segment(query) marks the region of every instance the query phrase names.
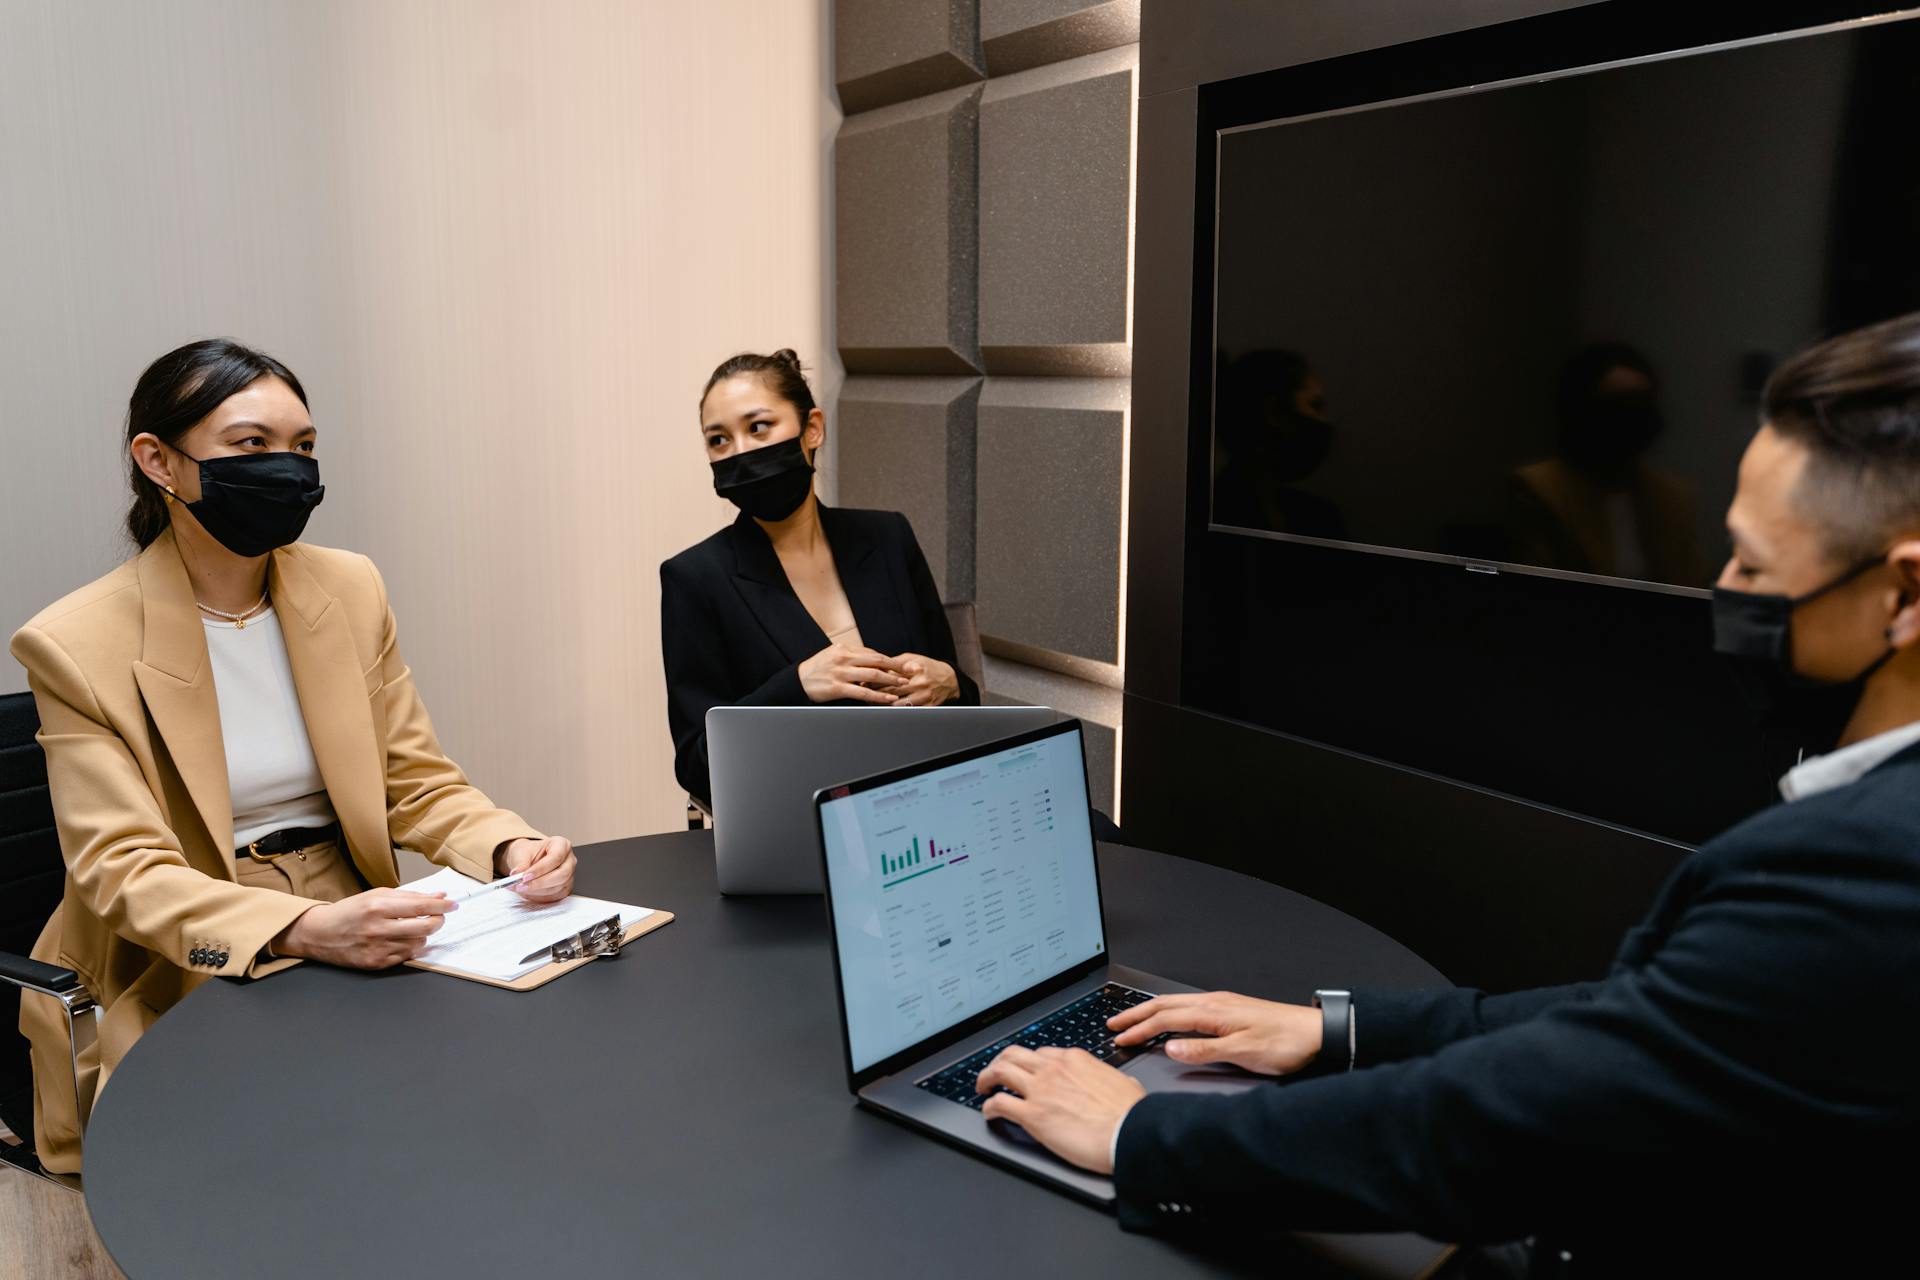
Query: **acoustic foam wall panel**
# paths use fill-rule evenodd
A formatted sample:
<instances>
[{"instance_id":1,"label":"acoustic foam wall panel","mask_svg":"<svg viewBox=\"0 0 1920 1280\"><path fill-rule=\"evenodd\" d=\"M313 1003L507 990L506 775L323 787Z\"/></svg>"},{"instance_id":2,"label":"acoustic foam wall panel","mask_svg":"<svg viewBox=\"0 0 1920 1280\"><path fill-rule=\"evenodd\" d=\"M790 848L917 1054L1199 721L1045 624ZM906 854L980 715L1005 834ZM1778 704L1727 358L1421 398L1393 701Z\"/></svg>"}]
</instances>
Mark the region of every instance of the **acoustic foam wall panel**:
<instances>
[{"instance_id":1,"label":"acoustic foam wall panel","mask_svg":"<svg viewBox=\"0 0 1920 1280\"><path fill-rule=\"evenodd\" d=\"M834 18L834 73L843 111L849 115L981 80L985 74L979 47L979 18L976 0L836 0Z\"/></svg>"},{"instance_id":2,"label":"acoustic foam wall panel","mask_svg":"<svg viewBox=\"0 0 1920 1280\"><path fill-rule=\"evenodd\" d=\"M944 600L973 599L975 588L975 413L981 386L980 378L852 377L841 385L837 410L839 462L838 497L841 506L899 511L907 515Z\"/></svg>"},{"instance_id":3,"label":"acoustic foam wall panel","mask_svg":"<svg viewBox=\"0 0 1920 1280\"><path fill-rule=\"evenodd\" d=\"M937 94L848 119L841 128L835 149L837 342L848 373L965 374L979 370L976 318L977 259L977 131L980 87Z\"/></svg>"},{"instance_id":4,"label":"acoustic foam wall panel","mask_svg":"<svg viewBox=\"0 0 1920 1280\"><path fill-rule=\"evenodd\" d=\"M1138 42L1140 29L1141 0L981 0L979 26L987 74L998 76Z\"/></svg>"},{"instance_id":5,"label":"acoustic foam wall panel","mask_svg":"<svg viewBox=\"0 0 1920 1280\"><path fill-rule=\"evenodd\" d=\"M988 696L982 700L991 705L1045 705L1083 722L1090 796L1094 807L1112 814L1114 758L1123 700L1120 690L1097 685L1043 668L1028 666L988 654L985 660Z\"/></svg>"},{"instance_id":6,"label":"acoustic foam wall panel","mask_svg":"<svg viewBox=\"0 0 1920 1280\"><path fill-rule=\"evenodd\" d=\"M1119 660L1122 463L1130 384L1124 379L987 378L979 400L976 509L976 579L980 629L986 636L1108 663Z\"/></svg>"},{"instance_id":7,"label":"acoustic foam wall panel","mask_svg":"<svg viewBox=\"0 0 1920 1280\"><path fill-rule=\"evenodd\" d=\"M1117 376L1128 373L1132 124L1137 47L1098 53L988 81L979 108L979 345L988 374Z\"/></svg>"}]
</instances>

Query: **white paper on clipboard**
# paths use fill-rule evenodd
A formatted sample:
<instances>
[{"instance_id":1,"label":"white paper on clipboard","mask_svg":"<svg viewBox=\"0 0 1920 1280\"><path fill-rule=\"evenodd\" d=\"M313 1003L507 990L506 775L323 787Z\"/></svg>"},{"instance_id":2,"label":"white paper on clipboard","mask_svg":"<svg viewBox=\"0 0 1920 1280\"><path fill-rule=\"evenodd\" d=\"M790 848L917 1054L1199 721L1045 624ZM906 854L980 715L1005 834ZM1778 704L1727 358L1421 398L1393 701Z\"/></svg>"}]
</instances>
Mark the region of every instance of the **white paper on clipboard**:
<instances>
[{"instance_id":1,"label":"white paper on clipboard","mask_svg":"<svg viewBox=\"0 0 1920 1280\"><path fill-rule=\"evenodd\" d=\"M444 917L445 923L432 937L417 961L503 981L514 980L550 962L544 955L524 964L522 958L618 913L624 930L654 914L654 909L576 895L546 905L529 904L513 889L503 889L463 901ZM475 892L486 884L447 867L423 879L399 886L405 892L444 893L456 899Z\"/></svg>"}]
</instances>

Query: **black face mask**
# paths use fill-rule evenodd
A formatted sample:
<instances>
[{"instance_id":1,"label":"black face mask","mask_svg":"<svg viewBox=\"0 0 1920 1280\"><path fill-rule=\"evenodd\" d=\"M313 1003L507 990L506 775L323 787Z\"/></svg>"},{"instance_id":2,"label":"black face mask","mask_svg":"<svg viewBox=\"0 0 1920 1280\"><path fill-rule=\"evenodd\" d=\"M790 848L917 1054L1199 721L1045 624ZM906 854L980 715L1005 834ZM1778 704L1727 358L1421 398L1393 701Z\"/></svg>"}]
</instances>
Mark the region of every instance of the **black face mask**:
<instances>
[{"instance_id":1,"label":"black face mask","mask_svg":"<svg viewBox=\"0 0 1920 1280\"><path fill-rule=\"evenodd\" d=\"M757 449L743 451L712 463L715 491L752 518L770 522L785 519L798 509L810 492L814 470L797 437Z\"/></svg>"},{"instance_id":2,"label":"black face mask","mask_svg":"<svg viewBox=\"0 0 1920 1280\"><path fill-rule=\"evenodd\" d=\"M1276 481L1283 484L1297 483L1316 472L1328 459L1332 446L1333 423L1326 418L1298 411L1289 398L1283 403L1276 397L1268 401L1263 421L1255 430L1252 459Z\"/></svg>"},{"instance_id":3,"label":"black face mask","mask_svg":"<svg viewBox=\"0 0 1920 1280\"><path fill-rule=\"evenodd\" d=\"M1638 393L1605 393L1593 395L1561 428L1559 445L1563 458L1578 469L1608 473L1621 471L1648 450L1663 428L1663 422L1651 396Z\"/></svg>"},{"instance_id":4,"label":"black face mask","mask_svg":"<svg viewBox=\"0 0 1920 1280\"><path fill-rule=\"evenodd\" d=\"M200 500L182 504L211 536L237 556L258 557L297 540L324 494L316 458L295 452L271 452L199 459L183 454L199 466Z\"/></svg>"},{"instance_id":5,"label":"black face mask","mask_svg":"<svg viewBox=\"0 0 1920 1280\"><path fill-rule=\"evenodd\" d=\"M1762 728L1787 733L1808 751L1818 753L1833 749L1858 705L1867 681L1894 655L1892 646L1852 679L1832 683L1803 676L1794 669L1791 648L1791 617L1796 608L1851 582L1885 561L1877 556L1861 562L1826 585L1797 597L1739 592L1716 587L1713 594L1714 649L1727 658Z\"/></svg>"}]
</instances>

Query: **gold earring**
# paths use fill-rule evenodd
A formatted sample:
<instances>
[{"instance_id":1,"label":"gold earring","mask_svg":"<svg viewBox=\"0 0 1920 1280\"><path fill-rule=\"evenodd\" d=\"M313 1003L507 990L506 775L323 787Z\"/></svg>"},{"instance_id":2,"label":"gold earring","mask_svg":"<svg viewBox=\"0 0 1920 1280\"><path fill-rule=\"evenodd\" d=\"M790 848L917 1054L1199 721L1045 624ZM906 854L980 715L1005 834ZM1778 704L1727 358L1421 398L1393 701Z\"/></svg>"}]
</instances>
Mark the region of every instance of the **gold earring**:
<instances>
[{"instance_id":1,"label":"gold earring","mask_svg":"<svg viewBox=\"0 0 1920 1280\"><path fill-rule=\"evenodd\" d=\"M169 502L176 502L180 500L177 494L170 485L161 485L165 499Z\"/></svg>"}]
</instances>

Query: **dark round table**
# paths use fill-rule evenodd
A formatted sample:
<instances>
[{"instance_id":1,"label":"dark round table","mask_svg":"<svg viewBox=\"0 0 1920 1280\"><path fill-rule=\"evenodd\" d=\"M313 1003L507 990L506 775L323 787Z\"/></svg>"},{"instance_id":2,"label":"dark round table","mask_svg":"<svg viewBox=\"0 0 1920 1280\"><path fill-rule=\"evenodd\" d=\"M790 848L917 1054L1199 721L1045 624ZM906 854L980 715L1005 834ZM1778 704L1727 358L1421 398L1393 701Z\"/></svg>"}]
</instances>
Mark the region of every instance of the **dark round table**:
<instances>
[{"instance_id":1,"label":"dark round table","mask_svg":"<svg viewBox=\"0 0 1920 1280\"><path fill-rule=\"evenodd\" d=\"M104 1243L131 1280L222 1277L848 1276L1229 1275L1341 1270L1415 1276L1434 1264L1441 1247L1412 1236L1290 1237L1209 1249L1121 1232L1110 1216L857 1108L847 1090L821 899L720 897L707 832L615 840L581 850L580 891L675 911L676 922L532 993L516 993L407 968L373 974L307 964L257 983L206 983L147 1032L100 1095L85 1143L87 1205ZM1310 899L1241 875L1152 852L1100 846L1109 947L1118 961L1190 983L1303 1001L1316 986L1407 987L1441 985L1441 974L1380 932Z\"/></svg>"}]
</instances>

